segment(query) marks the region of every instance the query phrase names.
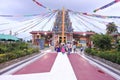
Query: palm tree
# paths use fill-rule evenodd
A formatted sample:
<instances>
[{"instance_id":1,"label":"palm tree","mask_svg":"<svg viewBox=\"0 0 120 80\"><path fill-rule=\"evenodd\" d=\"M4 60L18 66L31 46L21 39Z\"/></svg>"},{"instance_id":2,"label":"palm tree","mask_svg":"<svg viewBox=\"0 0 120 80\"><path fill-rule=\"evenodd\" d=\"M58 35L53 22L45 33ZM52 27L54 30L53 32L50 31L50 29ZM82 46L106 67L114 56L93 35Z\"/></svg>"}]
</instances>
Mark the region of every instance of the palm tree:
<instances>
[{"instance_id":1,"label":"palm tree","mask_svg":"<svg viewBox=\"0 0 120 80\"><path fill-rule=\"evenodd\" d=\"M106 28L107 34L115 34L113 33L117 34L118 32L117 27L114 22L110 22L112 23L108 23L106 26L108 27Z\"/></svg>"},{"instance_id":2,"label":"palm tree","mask_svg":"<svg viewBox=\"0 0 120 80\"><path fill-rule=\"evenodd\" d=\"M112 23L109 23L105 26L107 26L106 31L108 32L105 32L113 37L113 42L111 43L116 44L118 35L118 31L117 27L114 22L110 22Z\"/></svg>"}]
</instances>

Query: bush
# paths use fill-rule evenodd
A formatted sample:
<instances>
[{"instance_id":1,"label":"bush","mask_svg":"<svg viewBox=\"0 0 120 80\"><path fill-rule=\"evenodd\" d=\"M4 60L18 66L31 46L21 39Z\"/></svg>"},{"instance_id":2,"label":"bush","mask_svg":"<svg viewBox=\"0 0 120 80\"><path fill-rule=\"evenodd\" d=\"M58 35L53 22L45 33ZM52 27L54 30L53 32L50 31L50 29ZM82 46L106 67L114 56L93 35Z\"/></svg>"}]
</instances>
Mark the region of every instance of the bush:
<instances>
[{"instance_id":1,"label":"bush","mask_svg":"<svg viewBox=\"0 0 120 80\"><path fill-rule=\"evenodd\" d=\"M39 52L39 48L29 48L27 43L22 42L18 42L16 43L1 43L0 46L0 63L10 60L18 58L24 56L34 53Z\"/></svg>"},{"instance_id":2,"label":"bush","mask_svg":"<svg viewBox=\"0 0 120 80\"><path fill-rule=\"evenodd\" d=\"M86 48L85 51L87 54L91 54L91 50L92 52L91 48Z\"/></svg>"},{"instance_id":3,"label":"bush","mask_svg":"<svg viewBox=\"0 0 120 80\"><path fill-rule=\"evenodd\" d=\"M116 56L117 56L116 63L119 64L120 64L120 52L118 52Z\"/></svg>"},{"instance_id":4,"label":"bush","mask_svg":"<svg viewBox=\"0 0 120 80\"><path fill-rule=\"evenodd\" d=\"M97 56L101 58L103 58L110 61L115 63L120 64L120 52L117 51L117 50L103 51L98 50L94 49L86 48L85 51L86 53L92 55L93 56Z\"/></svg>"},{"instance_id":5,"label":"bush","mask_svg":"<svg viewBox=\"0 0 120 80\"><path fill-rule=\"evenodd\" d=\"M110 50L112 47L111 43L112 37L108 35L100 34L96 34L91 37L91 38L93 42L95 47L101 50Z\"/></svg>"},{"instance_id":6,"label":"bush","mask_svg":"<svg viewBox=\"0 0 120 80\"><path fill-rule=\"evenodd\" d=\"M98 51L94 49L88 48L86 48L85 51L87 54L93 55L97 55Z\"/></svg>"},{"instance_id":7,"label":"bush","mask_svg":"<svg viewBox=\"0 0 120 80\"><path fill-rule=\"evenodd\" d=\"M7 47L4 47L0 46L0 54L7 52Z\"/></svg>"},{"instance_id":8,"label":"bush","mask_svg":"<svg viewBox=\"0 0 120 80\"><path fill-rule=\"evenodd\" d=\"M94 55L92 56L97 55L98 51L94 49L91 49L91 55Z\"/></svg>"},{"instance_id":9,"label":"bush","mask_svg":"<svg viewBox=\"0 0 120 80\"><path fill-rule=\"evenodd\" d=\"M0 54L0 63L1 63L6 61L6 54Z\"/></svg>"}]
</instances>

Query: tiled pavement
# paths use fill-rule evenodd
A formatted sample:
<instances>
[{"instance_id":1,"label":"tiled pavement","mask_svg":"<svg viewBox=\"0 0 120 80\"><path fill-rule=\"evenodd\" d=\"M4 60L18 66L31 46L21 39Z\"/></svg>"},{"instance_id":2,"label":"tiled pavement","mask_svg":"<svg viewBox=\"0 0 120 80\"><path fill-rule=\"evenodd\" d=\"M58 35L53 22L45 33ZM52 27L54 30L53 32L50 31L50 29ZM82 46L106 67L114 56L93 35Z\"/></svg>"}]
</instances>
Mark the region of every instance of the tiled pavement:
<instances>
[{"instance_id":1,"label":"tiled pavement","mask_svg":"<svg viewBox=\"0 0 120 80\"><path fill-rule=\"evenodd\" d=\"M28 64L23 67L22 66L19 70L14 69L14 71L12 71L12 74L6 75L2 75L0 76L0 80L117 80L114 78L110 75L103 71L97 67L94 66L89 63L89 61L88 61L76 53L73 53L69 55L65 54L60 53L62 52L57 53L46 50L47 53L41 57L32 62Z\"/></svg>"}]
</instances>

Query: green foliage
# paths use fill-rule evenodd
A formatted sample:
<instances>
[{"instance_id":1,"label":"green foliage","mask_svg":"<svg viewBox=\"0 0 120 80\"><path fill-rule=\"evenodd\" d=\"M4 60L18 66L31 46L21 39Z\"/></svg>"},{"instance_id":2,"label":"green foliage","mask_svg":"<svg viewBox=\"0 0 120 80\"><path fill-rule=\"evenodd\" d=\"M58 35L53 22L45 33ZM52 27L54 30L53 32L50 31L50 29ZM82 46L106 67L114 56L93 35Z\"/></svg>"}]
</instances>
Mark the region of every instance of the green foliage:
<instances>
[{"instance_id":1,"label":"green foliage","mask_svg":"<svg viewBox=\"0 0 120 80\"><path fill-rule=\"evenodd\" d=\"M86 48L85 51L86 53L90 54L92 50L90 49L92 48Z\"/></svg>"},{"instance_id":2,"label":"green foliage","mask_svg":"<svg viewBox=\"0 0 120 80\"><path fill-rule=\"evenodd\" d=\"M5 53L7 51L7 47L4 47L0 46L0 54Z\"/></svg>"},{"instance_id":3,"label":"green foliage","mask_svg":"<svg viewBox=\"0 0 120 80\"><path fill-rule=\"evenodd\" d=\"M18 42L16 43L1 43L0 46L0 63L10 60L14 59L27 55L34 53L39 52L39 49L37 48L32 48L28 47L28 44L23 42Z\"/></svg>"},{"instance_id":4,"label":"green foliage","mask_svg":"<svg viewBox=\"0 0 120 80\"><path fill-rule=\"evenodd\" d=\"M112 37L108 35L100 34L96 34L91 37L91 38L93 42L95 47L101 50L110 50L112 47L111 43Z\"/></svg>"},{"instance_id":5,"label":"green foliage","mask_svg":"<svg viewBox=\"0 0 120 80\"><path fill-rule=\"evenodd\" d=\"M1 63L6 61L6 54L0 54L0 63Z\"/></svg>"},{"instance_id":6,"label":"green foliage","mask_svg":"<svg viewBox=\"0 0 120 80\"><path fill-rule=\"evenodd\" d=\"M120 51L120 39L118 39L117 42L117 50Z\"/></svg>"},{"instance_id":7,"label":"green foliage","mask_svg":"<svg viewBox=\"0 0 120 80\"><path fill-rule=\"evenodd\" d=\"M19 50L27 49L28 48L28 44L23 42L18 42L16 43L0 43L1 44L0 47L0 54L14 51Z\"/></svg>"},{"instance_id":8,"label":"green foliage","mask_svg":"<svg viewBox=\"0 0 120 80\"><path fill-rule=\"evenodd\" d=\"M117 33L118 32L117 27L114 22L110 22L112 23L108 23L106 26L108 27L106 28L107 34Z\"/></svg>"},{"instance_id":9,"label":"green foliage","mask_svg":"<svg viewBox=\"0 0 120 80\"><path fill-rule=\"evenodd\" d=\"M88 48L86 48L85 51L86 53L93 56L97 56L105 59L115 63L120 64L120 52L116 50L105 51L99 50Z\"/></svg>"}]
</instances>

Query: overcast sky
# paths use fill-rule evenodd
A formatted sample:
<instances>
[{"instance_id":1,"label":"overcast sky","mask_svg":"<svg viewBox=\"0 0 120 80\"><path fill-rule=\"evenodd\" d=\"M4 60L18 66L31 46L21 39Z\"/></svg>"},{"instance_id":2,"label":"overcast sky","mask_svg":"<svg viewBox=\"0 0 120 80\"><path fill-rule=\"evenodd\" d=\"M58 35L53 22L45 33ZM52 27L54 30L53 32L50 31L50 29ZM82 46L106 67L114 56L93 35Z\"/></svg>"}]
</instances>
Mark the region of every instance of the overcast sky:
<instances>
[{"instance_id":1,"label":"overcast sky","mask_svg":"<svg viewBox=\"0 0 120 80\"><path fill-rule=\"evenodd\" d=\"M54 9L62 9L62 7L66 7L64 8L69 9L76 11L85 12L93 13L93 10L100 7L113 1L115 0L36 0L39 2L49 8ZM38 6L39 5L37 5L31 0L1 0L0 3L0 14L11 14L15 15L22 14L27 14L40 13L41 11L45 11L47 10L43 8ZM120 14L120 2L117 3L101 11L98 11L97 13L105 15L120 15L119 12Z\"/></svg>"},{"instance_id":2,"label":"overcast sky","mask_svg":"<svg viewBox=\"0 0 120 80\"><path fill-rule=\"evenodd\" d=\"M68 9L75 11L84 12L90 13L94 13L93 10L94 10L115 0L36 0L45 6L52 9L56 10L57 9L62 9L62 7L66 7L64 8ZM24 15L33 14L37 14L49 11L37 5L31 0L0 0L0 15ZM94 14L106 15L107 17L107 15L114 16L120 16L120 2L117 3L109 7L102 10L100 10ZM32 19L32 17L28 18L18 17L14 18L10 18L0 17L0 24L5 23L8 22L13 22L13 21L17 23L17 22ZM5 25L4 24L4 28L1 25L0 26L0 31L2 28L4 29L5 29Z\"/></svg>"}]
</instances>

